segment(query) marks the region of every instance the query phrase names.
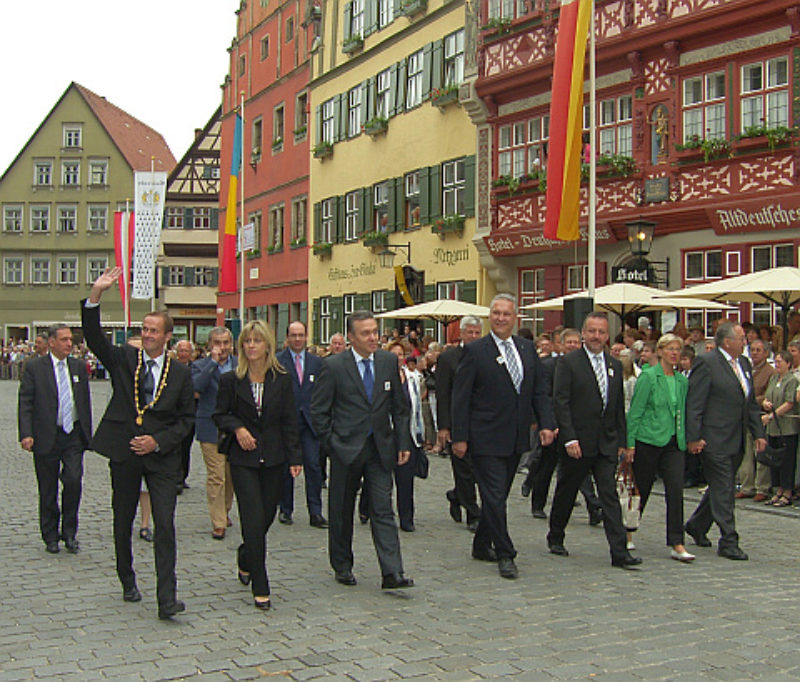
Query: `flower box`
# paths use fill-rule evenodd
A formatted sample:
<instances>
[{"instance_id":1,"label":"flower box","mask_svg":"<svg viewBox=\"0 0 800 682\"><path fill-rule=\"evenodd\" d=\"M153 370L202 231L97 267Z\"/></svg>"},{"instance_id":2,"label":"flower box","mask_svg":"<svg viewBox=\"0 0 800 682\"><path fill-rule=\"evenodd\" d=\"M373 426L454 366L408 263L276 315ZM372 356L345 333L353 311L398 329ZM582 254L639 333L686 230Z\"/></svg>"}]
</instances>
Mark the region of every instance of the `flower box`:
<instances>
[{"instance_id":1,"label":"flower box","mask_svg":"<svg viewBox=\"0 0 800 682\"><path fill-rule=\"evenodd\" d=\"M388 119L381 117L375 117L364 123L364 132L373 137L386 132L388 128Z\"/></svg>"},{"instance_id":2,"label":"flower box","mask_svg":"<svg viewBox=\"0 0 800 682\"><path fill-rule=\"evenodd\" d=\"M343 53L348 54L352 54L357 52L363 49L363 44L364 42L362 36L352 36L344 41L342 45L342 49Z\"/></svg>"},{"instance_id":3,"label":"flower box","mask_svg":"<svg viewBox=\"0 0 800 682\"><path fill-rule=\"evenodd\" d=\"M332 156L333 152L333 145L328 142L323 142L313 148L313 154L314 158L321 159Z\"/></svg>"},{"instance_id":4,"label":"flower box","mask_svg":"<svg viewBox=\"0 0 800 682\"><path fill-rule=\"evenodd\" d=\"M318 242L313 245L312 249L314 254L322 257L331 255L333 243L329 242Z\"/></svg>"},{"instance_id":5,"label":"flower box","mask_svg":"<svg viewBox=\"0 0 800 682\"><path fill-rule=\"evenodd\" d=\"M400 7L400 14L401 14L407 17L411 17L419 13L425 12L427 8L427 0L401 0Z\"/></svg>"},{"instance_id":6,"label":"flower box","mask_svg":"<svg viewBox=\"0 0 800 682\"><path fill-rule=\"evenodd\" d=\"M450 104L459 102L458 86L454 86L438 91L431 92L431 104L442 109Z\"/></svg>"},{"instance_id":7,"label":"flower box","mask_svg":"<svg viewBox=\"0 0 800 682\"><path fill-rule=\"evenodd\" d=\"M364 246L368 247L385 246L388 242L388 234L381 232L377 232L373 231L373 232L364 233L361 238Z\"/></svg>"},{"instance_id":8,"label":"flower box","mask_svg":"<svg viewBox=\"0 0 800 682\"><path fill-rule=\"evenodd\" d=\"M445 234L453 232L461 234L464 228L465 218L459 215L449 215L434 221L431 229L432 233L444 237Z\"/></svg>"}]
</instances>

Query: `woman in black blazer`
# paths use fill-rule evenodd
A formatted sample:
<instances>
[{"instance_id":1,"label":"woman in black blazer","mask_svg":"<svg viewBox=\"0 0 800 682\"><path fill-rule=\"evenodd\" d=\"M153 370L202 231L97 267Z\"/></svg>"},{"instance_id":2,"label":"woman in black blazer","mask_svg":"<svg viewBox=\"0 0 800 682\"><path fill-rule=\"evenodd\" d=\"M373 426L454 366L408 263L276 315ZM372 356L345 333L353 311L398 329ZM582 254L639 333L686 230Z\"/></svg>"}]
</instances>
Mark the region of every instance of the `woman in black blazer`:
<instances>
[{"instance_id":1,"label":"woman in black blazer","mask_svg":"<svg viewBox=\"0 0 800 682\"><path fill-rule=\"evenodd\" d=\"M288 461L291 475L295 477L302 471L302 454L299 441L294 395L290 377L276 359L274 333L262 320L254 320L245 325L238 339L239 361L235 371L224 374L220 379L214 420L221 432L234 435L227 452L237 501L244 542L239 549L239 578L245 584L251 581L255 606L262 609L270 609L270 591L266 567L266 535L274 519L281 496L283 472Z\"/></svg>"}]
</instances>

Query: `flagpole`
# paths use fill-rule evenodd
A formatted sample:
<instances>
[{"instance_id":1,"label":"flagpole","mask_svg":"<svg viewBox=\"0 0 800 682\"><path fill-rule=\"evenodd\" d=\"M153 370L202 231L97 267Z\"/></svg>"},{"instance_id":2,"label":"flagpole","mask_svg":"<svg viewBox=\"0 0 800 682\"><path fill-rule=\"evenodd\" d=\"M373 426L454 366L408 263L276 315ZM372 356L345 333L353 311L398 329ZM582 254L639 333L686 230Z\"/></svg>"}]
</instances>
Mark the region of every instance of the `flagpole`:
<instances>
[{"instance_id":1,"label":"flagpole","mask_svg":"<svg viewBox=\"0 0 800 682\"><path fill-rule=\"evenodd\" d=\"M156 284L154 280L152 284L151 309L152 311L156 310L156 303L155 290ZM155 185L154 170L154 161L155 157L151 155L151 180L150 185L152 194L152 189ZM158 248L158 240L154 240L152 257L154 262L157 262ZM154 266L153 272L153 276L155 279L157 270Z\"/></svg>"},{"instance_id":2,"label":"flagpole","mask_svg":"<svg viewBox=\"0 0 800 682\"><path fill-rule=\"evenodd\" d=\"M129 207L130 200L126 197L126 206L121 227L121 232L123 279L123 287L122 291L123 303L124 325L124 334L125 340L127 340L129 321L129 302L130 276L129 272L130 268L129 255L129 224L130 220Z\"/></svg>"},{"instance_id":3,"label":"flagpole","mask_svg":"<svg viewBox=\"0 0 800 682\"><path fill-rule=\"evenodd\" d=\"M596 159L597 141L596 118L596 57L595 34L595 0L591 0L590 35L589 77L590 85L590 163L589 186L589 210L588 233L587 239L588 243L588 284L587 293L589 298L594 299L596 274Z\"/></svg>"},{"instance_id":4,"label":"flagpole","mask_svg":"<svg viewBox=\"0 0 800 682\"><path fill-rule=\"evenodd\" d=\"M242 152L240 156L239 185L240 183L240 200L241 202L239 228L237 232L237 241L240 259L240 288L239 307L240 331L244 326L245 282L245 254L242 248L242 230L245 218L244 209L244 166L243 162L244 154L243 150L244 142L244 128L245 124L244 109L244 91L241 91L240 110L242 125Z\"/></svg>"}]
</instances>

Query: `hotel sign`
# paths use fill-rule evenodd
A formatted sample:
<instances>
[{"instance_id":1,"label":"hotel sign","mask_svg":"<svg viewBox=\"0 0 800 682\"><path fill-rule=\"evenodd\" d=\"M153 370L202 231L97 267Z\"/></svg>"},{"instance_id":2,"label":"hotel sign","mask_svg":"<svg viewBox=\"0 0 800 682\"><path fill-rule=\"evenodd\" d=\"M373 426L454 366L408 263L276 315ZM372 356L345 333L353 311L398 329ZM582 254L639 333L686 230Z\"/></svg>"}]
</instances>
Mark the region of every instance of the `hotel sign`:
<instances>
[{"instance_id":1,"label":"hotel sign","mask_svg":"<svg viewBox=\"0 0 800 682\"><path fill-rule=\"evenodd\" d=\"M530 253L536 253L570 247L574 242L548 239L543 235L543 227L529 229L498 232L483 238L490 252L494 256L516 255ZM600 244L614 243L617 241L611 229L606 225L602 226L598 225L596 229L596 242ZM580 227L580 243L587 243L588 228Z\"/></svg>"},{"instance_id":2,"label":"hotel sign","mask_svg":"<svg viewBox=\"0 0 800 682\"><path fill-rule=\"evenodd\" d=\"M779 199L761 199L737 202L733 201L724 208L706 209L710 222L717 235L763 232L786 229L800 228L800 197L786 196Z\"/></svg>"}]
</instances>

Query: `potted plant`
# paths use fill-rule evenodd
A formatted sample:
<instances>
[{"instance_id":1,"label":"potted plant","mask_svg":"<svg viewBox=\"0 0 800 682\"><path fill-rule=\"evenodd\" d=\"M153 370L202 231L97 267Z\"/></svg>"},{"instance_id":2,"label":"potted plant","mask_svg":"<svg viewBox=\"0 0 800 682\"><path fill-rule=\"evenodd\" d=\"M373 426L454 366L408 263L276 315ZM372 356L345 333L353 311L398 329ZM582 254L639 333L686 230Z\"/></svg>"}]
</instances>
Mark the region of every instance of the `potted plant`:
<instances>
[{"instance_id":1,"label":"potted plant","mask_svg":"<svg viewBox=\"0 0 800 682\"><path fill-rule=\"evenodd\" d=\"M318 242L313 245L312 249L314 254L322 257L330 255L332 252L333 243L329 242Z\"/></svg>"},{"instance_id":2,"label":"potted plant","mask_svg":"<svg viewBox=\"0 0 800 682\"><path fill-rule=\"evenodd\" d=\"M427 0L401 0L400 5L400 14L410 17L418 13L424 12L427 8Z\"/></svg>"},{"instance_id":3,"label":"potted plant","mask_svg":"<svg viewBox=\"0 0 800 682\"><path fill-rule=\"evenodd\" d=\"M283 142L283 138L281 137L276 137L272 142L272 150L274 151L279 150L282 146Z\"/></svg>"},{"instance_id":4,"label":"potted plant","mask_svg":"<svg viewBox=\"0 0 800 682\"><path fill-rule=\"evenodd\" d=\"M333 144L327 141L323 141L314 147L312 151L315 158L322 159L331 156L333 153Z\"/></svg>"},{"instance_id":5,"label":"potted plant","mask_svg":"<svg viewBox=\"0 0 800 682\"><path fill-rule=\"evenodd\" d=\"M762 123L761 125L746 127L743 131L734 138L736 142L736 149L742 151L762 147L765 141L770 151L774 151L777 147L786 145L795 137L796 129L783 126L768 127Z\"/></svg>"},{"instance_id":6,"label":"potted plant","mask_svg":"<svg viewBox=\"0 0 800 682\"><path fill-rule=\"evenodd\" d=\"M342 52L346 54L351 54L361 50L363 47L363 37L357 34L351 36L342 42Z\"/></svg>"},{"instance_id":7,"label":"potted plant","mask_svg":"<svg viewBox=\"0 0 800 682\"><path fill-rule=\"evenodd\" d=\"M433 105L438 107L443 108L452 103L459 101L459 88L458 84L452 83L436 89L431 90L430 100Z\"/></svg>"},{"instance_id":8,"label":"potted plant","mask_svg":"<svg viewBox=\"0 0 800 682\"><path fill-rule=\"evenodd\" d=\"M715 159L731 156L731 146L730 141L724 138L701 138L695 134L682 144L676 144L675 148L678 153L679 158L690 159L702 155L705 162Z\"/></svg>"},{"instance_id":9,"label":"potted plant","mask_svg":"<svg viewBox=\"0 0 800 682\"><path fill-rule=\"evenodd\" d=\"M367 247L380 246L385 246L388 242L388 233L377 231L364 232L361 237L363 245Z\"/></svg>"},{"instance_id":10,"label":"potted plant","mask_svg":"<svg viewBox=\"0 0 800 682\"><path fill-rule=\"evenodd\" d=\"M449 214L451 215L446 215L434 221L431 230L433 234L437 234L442 237L447 233L451 232L455 232L459 233L463 232L465 217L457 214Z\"/></svg>"},{"instance_id":11,"label":"potted plant","mask_svg":"<svg viewBox=\"0 0 800 682\"><path fill-rule=\"evenodd\" d=\"M365 123L362 128L367 134L373 137L380 134L385 133L388 127L388 118L381 116L374 116Z\"/></svg>"},{"instance_id":12,"label":"potted plant","mask_svg":"<svg viewBox=\"0 0 800 682\"><path fill-rule=\"evenodd\" d=\"M293 134L296 140L297 139L302 137L306 135L307 130L307 126L303 125L293 130Z\"/></svg>"},{"instance_id":13,"label":"potted plant","mask_svg":"<svg viewBox=\"0 0 800 682\"><path fill-rule=\"evenodd\" d=\"M290 248L295 249L293 248L298 248L302 247L306 245L306 241L305 237L301 237L295 239L290 242Z\"/></svg>"},{"instance_id":14,"label":"potted plant","mask_svg":"<svg viewBox=\"0 0 800 682\"><path fill-rule=\"evenodd\" d=\"M485 25L481 27L482 31L492 32L496 31L499 36L509 32L512 21L510 18L500 17L492 17Z\"/></svg>"}]
</instances>

